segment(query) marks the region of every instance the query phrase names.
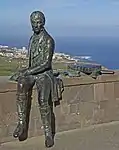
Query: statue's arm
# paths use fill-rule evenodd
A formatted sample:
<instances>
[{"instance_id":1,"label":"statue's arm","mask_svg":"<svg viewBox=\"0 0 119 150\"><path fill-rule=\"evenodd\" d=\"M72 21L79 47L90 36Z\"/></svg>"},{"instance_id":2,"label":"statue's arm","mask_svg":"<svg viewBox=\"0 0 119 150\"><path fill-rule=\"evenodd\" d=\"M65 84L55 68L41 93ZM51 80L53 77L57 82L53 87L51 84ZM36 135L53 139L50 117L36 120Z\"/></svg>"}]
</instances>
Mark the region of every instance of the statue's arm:
<instances>
[{"instance_id":1,"label":"statue's arm","mask_svg":"<svg viewBox=\"0 0 119 150\"><path fill-rule=\"evenodd\" d=\"M47 58L43 64L37 64L37 65L33 67L29 67L26 73L28 75L34 75L40 73L42 73L47 70L50 69L52 64L50 63L52 63L52 59L54 51L55 44L53 39L51 38L50 40L49 38L46 44L47 44L46 48L47 48L48 55L47 53Z\"/></svg>"}]
</instances>

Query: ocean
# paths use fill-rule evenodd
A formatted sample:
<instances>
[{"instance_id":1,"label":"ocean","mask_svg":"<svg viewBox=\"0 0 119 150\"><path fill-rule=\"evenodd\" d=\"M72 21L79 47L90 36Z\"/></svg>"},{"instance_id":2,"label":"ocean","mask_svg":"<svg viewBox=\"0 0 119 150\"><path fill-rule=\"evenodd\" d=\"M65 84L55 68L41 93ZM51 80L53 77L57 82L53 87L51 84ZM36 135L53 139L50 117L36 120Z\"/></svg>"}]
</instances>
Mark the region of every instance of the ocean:
<instances>
[{"instance_id":1,"label":"ocean","mask_svg":"<svg viewBox=\"0 0 119 150\"><path fill-rule=\"evenodd\" d=\"M110 69L119 69L119 37L77 37L73 38L70 37L66 38L56 38L56 49L62 51L60 52L68 53L72 55L78 55L87 56L91 56L92 60L103 65L104 66Z\"/></svg>"},{"instance_id":2,"label":"ocean","mask_svg":"<svg viewBox=\"0 0 119 150\"><path fill-rule=\"evenodd\" d=\"M101 64L106 67L110 69L119 69L119 37L55 37L56 45L56 52L61 52L69 54L75 56L75 55L84 56L91 56L91 59L96 62ZM7 39L0 38L1 43L0 44L7 45L11 47L15 47L14 46L18 47L27 46L28 40L28 38L24 38L26 37L22 38L5 38Z\"/></svg>"}]
</instances>

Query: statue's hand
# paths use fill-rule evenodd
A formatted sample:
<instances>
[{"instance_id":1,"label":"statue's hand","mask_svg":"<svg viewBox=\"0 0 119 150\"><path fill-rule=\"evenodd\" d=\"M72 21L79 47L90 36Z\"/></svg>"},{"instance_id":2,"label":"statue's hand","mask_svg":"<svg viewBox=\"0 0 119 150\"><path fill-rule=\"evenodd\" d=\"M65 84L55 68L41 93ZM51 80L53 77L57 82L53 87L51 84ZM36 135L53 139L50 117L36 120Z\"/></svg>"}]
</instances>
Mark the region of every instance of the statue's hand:
<instances>
[{"instance_id":1,"label":"statue's hand","mask_svg":"<svg viewBox=\"0 0 119 150\"><path fill-rule=\"evenodd\" d=\"M18 78L24 76L25 76L26 72L26 70L29 70L27 68L23 68L21 69L20 69L10 77L10 80L14 81L18 81Z\"/></svg>"},{"instance_id":2,"label":"statue's hand","mask_svg":"<svg viewBox=\"0 0 119 150\"><path fill-rule=\"evenodd\" d=\"M11 76L10 79L12 81L18 81L18 78L23 75L21 74L23 73L17 72Z\"/></svg>"},{"instance_id":3,"label":"statue's hand","mask_svg":"<svg viewBox=\"0 0 119 150\"><path fill-rule=\"evenodd\" d=\"M23 76L27 76L31 74L30 73L29 69L27 69L23 71L22 74Z\"/></svg>"}]
</instances>

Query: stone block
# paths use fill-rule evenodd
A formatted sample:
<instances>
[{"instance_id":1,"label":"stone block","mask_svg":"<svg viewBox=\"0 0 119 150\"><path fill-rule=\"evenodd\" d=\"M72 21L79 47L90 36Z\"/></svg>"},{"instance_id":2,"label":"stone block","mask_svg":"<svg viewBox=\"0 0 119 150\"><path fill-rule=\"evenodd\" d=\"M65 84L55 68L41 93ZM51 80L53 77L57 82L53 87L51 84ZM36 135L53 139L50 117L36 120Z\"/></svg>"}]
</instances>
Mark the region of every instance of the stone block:
<instances>
[{"instance_id":1,"label":"stone block","mask_svg":"<svg viewBox=\"0 0 119 150\"><path fill-rule=\"evenodd\" d=\"M35 119L33 118L31 118L29 124L29 130L32 130L34 133L35 129Z\"/></svg>"},{"instance_id":2,"label":"stone block","mask_svg":"<svg viewBox=\"0 0 119 150\"><path fill-rule=\"evenodd\" d=\"M69 88L65 88L65 92L63 94L63 101L67 102L67 104L71 104L74 103L72 104L76 103L75 104L79 102L80 100L80 91L79 87L67 87Z\"/></svg>"},{"instance_id":3,"label":"stone block","mask_svg":"<svg viewBox=\"0 0 119 150\"><path fill-rule=\"evenodd\" d=\"M66 114L66 115L70 113L70 105L67 105L67 103L62 103L62 105L60 105L61 109L60 107L62 114ZM57 108L56 107L56 109L57 109Z\"/></svg>"},{"instance_id":4,"label":"stone block","mask_svg":"<svg viewBox=\"0 0 119 150\"><path fill-rule=\"evenodd\" d=\"M57 118L61 116L59 115L62 115L63 111L62 113L61 108L62 107L58 106L54 108L54 113L55 113Z\"/></svg>"},{"instance_id":5,"label":"stone block","mask_svg":"<svg viewBox=\"0 0 119 150\"><path fill-rule=\"evenodd\" d=\"M83 85L79 86L79 98L81 102L90 102L94 101L94 85L92 84L90 85Z\"/></svg>"},{"instance_id":6,"label":"stone block","mask_svg":"<svg viewBox=\"0 0 119 150\"><path fill-rule=\"evenodd\" d=\"M114 83L105 83L104 86L104 98L112 101L115 99L114 92Z\"/></svg>"},{"instance_id":7,"label":"stone block","mask_svg":"<svg viewBox=\"0 0 119 150\"><path fill-rule=\"evenodd\" d=\"M106 108L105 109L105 122L107 122L108 120L108 122L112 121L116 121L119 120L119 100L114 100L116 101L109 101Z\"/></svg>"},{"instance_id":8,"label":"stone block","mask_svg":"<svg viewBox=\"0 0 119 150\"><path fill-rule=\"evenodd\" d=\"M36 136L38 136L43 134L43 128L41 127L43 127L41 119L37 118L34 120L35 127L34 132L35 137Z\"/></svg>"},{"instance_id":9,"label":"stone block","mask_svg":"<svg viewBox=\"0 0 119 150\"><path fill-rule=\"evenodd\" d=\"M81 102L77 105L80 105L78 107L78 111L81 117L82 123L82 124L84 124L87 125L85 124L91 125L93 123L95 114L96 114L99 109L99 107L98 103L90 102ZM83 126L85 125L83 125L81 125Z\"/></svg>"},{"instance_id":10,"label":"stone block","mask_svg":"<svg viewBox=\"0 0 119 150\"><path fill-rule=\"evenodd\" d=\"M8 113L12 113L16 112L17 108L16 110L16 93L14 92L8 92L6 93L2 94L4 93L0 94L0 104L2 107L2 111L3 115L6 115Z\"/></svg>"},{"instance_id":11,"label":"stone block","mask_svg":"<svg viewBox=\"0 0 119 150\"><path fill-rule=\"evenodd\" d=\"M75 115L77 111L77 104L70 104L70 114L74 113Z\"/></svg>"},{"instance_id":12,"label":"stone block","mask_svg":"<svg viewBox=\"0 0 119 150\"><path fill-rule=\"evenodd\" d=\"M119 98L119 82L115 82L114 85L114 95L116 99Z\"/></svg>"},{"instance_id":13,"label":"stone block","mask_svg":"<svg viewBox=\"0 0 119 150\"><path fill-rule=\"evenodd\" d=\"M76 104L80 102L81 101L87 102L88 101L94 101L94 86L92 85L79 85L81 86L71 87L65 88L65 91L63 95L63 100L67 101L67 104Z\"/></svg>"},{"instance_id":14,"label":"stone block","mask_svg":"<svg viewBox=\"0 0 119 150\"><path fill-rule=\"evenodd\" d=\"M9 136L13 136L13 133L16 127L17 127L17 123L13 123L7 126L7 134L8 138Z\"/></svg>"},{"instance_id":15,"label":"stone block","mask_svg":"<svg viewBox=\"0 0 119 150\"><path fill-rule=\"evenodd\" d=\"M63 130L67 131L65 130L71 130L76 128L80 128L81 126L81 120L80 115L75 114L71 114L69 115L65 115L65 120L63 115L63 117L64 121L63 119L63 123L61 123L57 124L57 128L56 126L57 130L58 131L65 131Z\"/></svg>"},{"instance_id":16,"label":"stone block","mask_svg":"<svg viewBox=\"0 0 119 150\"><path fill-rule=\"evenodd\" d=\"M35 124L36 127L36 133L37 131L37 130L41 130L43 125L42 126L42 122L41 119L37 118L35 121L36 126Z\"/></svg>"},{"instance_id":17,"label":"stone block","mask_svg":"<svg viewBox=\"0 0 119 150\"><path fill-rule=\"evenodd\" d=\"M61 114L61 116L60 114L57 118L56 116L56 120L58 127L64 124L66 124L66 115Z\"/></svg>"},{"instance_id":18,"label":"stone block","mask_svg":"<svg viewBox=\"0 0 119 150\"><path fill-rule=\"evenodd\" d=\"M94 87L94 101L96 102L103 101L104 97L104 83L98 83L100 84L95 84Z\"/></svg>"},{"instance_id":19,"label":"stone block","mask_svg":"<svg viewBox=\"0 0 119 150\"><path fill-rule=\"evenodd\" d=\"M4 125L5 126L0 126L0 134L1 132L0 137L2 137L3 138L8 136L8 126Z\"/></svg>"},{"instance_id":20,"label":"stone block","mask_svg":"<svg viewBox=\"0 0 119 150\"><path fill-rule=\"evenodd\" d=\"M99 102L100 108L101 109L105 110L108 106L109 101L108 100L104 100Z\"/></svg>"},{"instance_id":21,"label":"stone block","mask_svg":"<svg viewBox=\"0 0 119 150\"><path fill-rule=\"evenodd\" d=\"M92 124L100 124L105 122L105 114L104 109L99 109L96 111L95 112L93 116L93 119Z\"/></svg>"},{"instance_id":22,"label":"stone block","mask_svg":"<svg viewBox=\"0 0 119 150\"><path fill-rule=\"evenodd\" d=\"M29 114L31 114L31 118L35 118L40 117L40 111L38 107L37 106L33 106L31 109L31 113Z\"/></svg>"}]
</instances>

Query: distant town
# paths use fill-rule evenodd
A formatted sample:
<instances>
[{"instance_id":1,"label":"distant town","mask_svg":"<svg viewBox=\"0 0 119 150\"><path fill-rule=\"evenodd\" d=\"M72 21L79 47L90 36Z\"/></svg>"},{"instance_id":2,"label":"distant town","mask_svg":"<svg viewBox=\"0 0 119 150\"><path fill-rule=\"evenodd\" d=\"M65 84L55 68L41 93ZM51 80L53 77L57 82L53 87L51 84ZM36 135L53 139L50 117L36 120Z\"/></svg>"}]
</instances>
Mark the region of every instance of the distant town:
<instances>
[{"instance_id":1,"label":"distant town","mask_svg":"<svg viewBox=\"0 0 119 150\"><path fill-rule=\"evenodd\" d=\"M11 48L8 46L6 46L0 45L0 56L7 57L11 58L9 59L17 58L28 59L28 51L26 47L23 47L19 49L15 47ZM63 53L59 53L55 52L53 56L53 60L56 61L61 61L63 60L77 62L82 60L85 61L91 61L91 57L89 56L72 56L68 54Z\"/></svg>"}]
</instances>

